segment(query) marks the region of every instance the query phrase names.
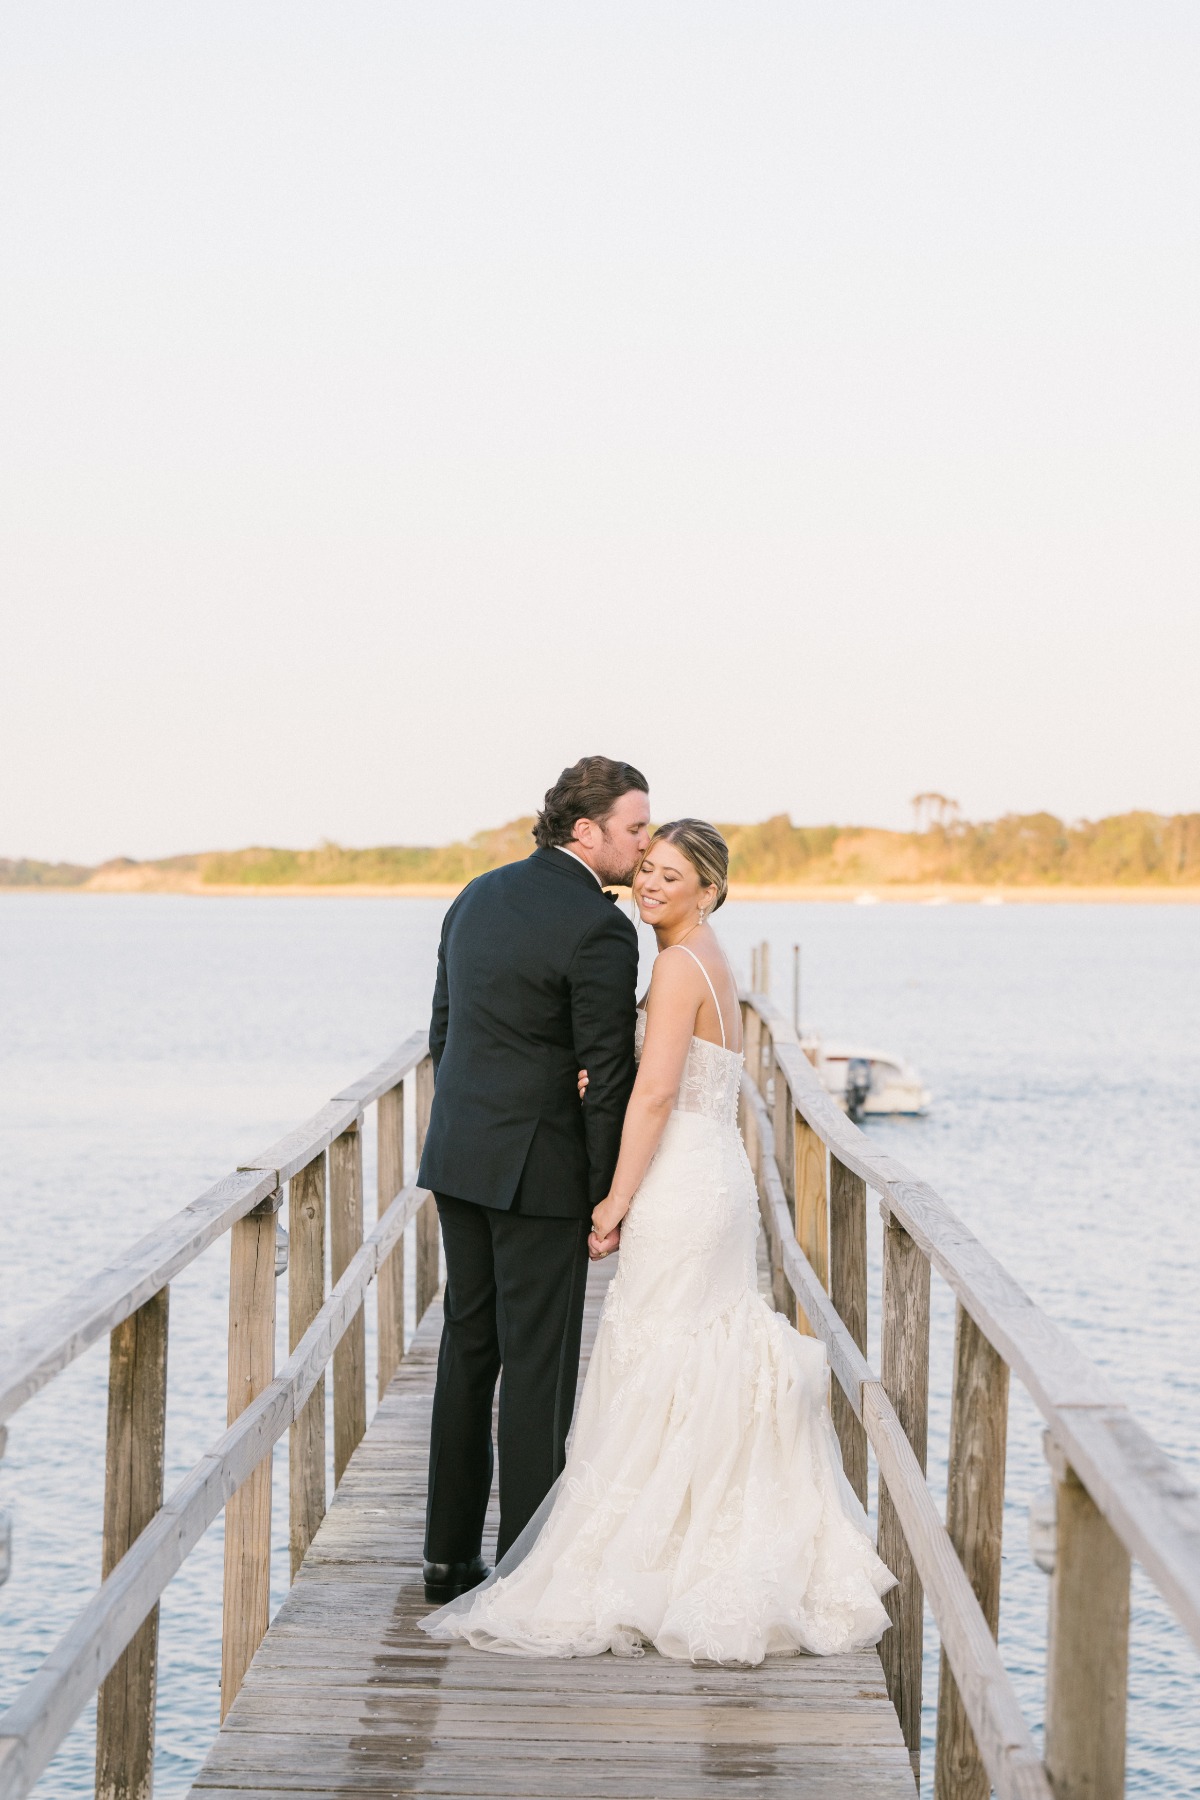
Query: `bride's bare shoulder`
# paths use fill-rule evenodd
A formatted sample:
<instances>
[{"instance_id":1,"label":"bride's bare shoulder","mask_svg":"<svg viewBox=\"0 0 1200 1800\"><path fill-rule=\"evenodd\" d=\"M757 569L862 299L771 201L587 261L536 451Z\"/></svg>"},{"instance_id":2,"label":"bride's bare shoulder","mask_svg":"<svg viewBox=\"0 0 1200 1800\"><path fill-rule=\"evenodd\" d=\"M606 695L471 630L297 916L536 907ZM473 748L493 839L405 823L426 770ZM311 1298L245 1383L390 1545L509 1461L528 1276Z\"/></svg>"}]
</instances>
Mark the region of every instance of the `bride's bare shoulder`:
<instances>
[{"instance_id":1,"label":"bride's bare shoulder","mask_svg":"<svg viewBox=\"0 0 1200 1800\"><path fill-rule=\"evenodd\" d=\"M671 953L676 947L669 947L658 954L653 965L645 1004L659 1012L690 1007L694 1013L696 986L703 979L690 956Z\"/></svg>"}]
</instances>

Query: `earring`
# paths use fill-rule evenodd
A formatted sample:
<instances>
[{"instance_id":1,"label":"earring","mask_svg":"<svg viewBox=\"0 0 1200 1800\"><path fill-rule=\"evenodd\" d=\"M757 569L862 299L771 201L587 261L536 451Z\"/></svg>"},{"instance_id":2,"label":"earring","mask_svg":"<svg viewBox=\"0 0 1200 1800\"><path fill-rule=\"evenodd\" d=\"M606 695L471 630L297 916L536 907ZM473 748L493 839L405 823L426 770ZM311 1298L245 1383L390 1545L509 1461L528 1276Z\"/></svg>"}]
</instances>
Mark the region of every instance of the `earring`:
<instances>
[{"instance_id":1,"label":"earring","mask_svg":"<svg viewBox=\"0 0 1200 1800\"><path fill-rule=\"evenodd\" d=\"M698 909L698 924L703 925L706 915L706 909L702 907Z\"/></svg>"}]
</instances>

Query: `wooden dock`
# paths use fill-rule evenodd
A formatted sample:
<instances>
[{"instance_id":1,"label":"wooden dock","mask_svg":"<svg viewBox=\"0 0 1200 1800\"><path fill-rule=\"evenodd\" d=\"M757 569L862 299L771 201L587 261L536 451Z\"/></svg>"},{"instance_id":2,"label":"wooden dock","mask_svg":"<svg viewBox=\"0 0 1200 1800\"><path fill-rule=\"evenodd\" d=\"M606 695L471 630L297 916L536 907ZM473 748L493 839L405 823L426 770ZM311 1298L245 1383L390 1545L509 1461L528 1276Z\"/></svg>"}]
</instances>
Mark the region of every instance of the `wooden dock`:
<instances>
[{"instance_id":1,"label":"wooden dock","mask_svg":"<svg viewBox=\"0 0 1200 1800\"><path fill-rule=\"evenodd\" d=\"M708 1795L869 1800L913 1795L924 1736L938 1800L1123 1800L1132 1560L1200 1645L1200 1497L1101 1374L934 1191L851 1124L825 1092L788 1023L757 990L742 996L746 1062L739 1121L756 1180L766 1246L759 1277L774 1306L825 1344L832 1373L831 1411L847 1477L862 1501L877 1493L879 1551L898 1579L879 1656L779 1659L750 1671L643 1659L515 1660L431 1642L418 1632L426 1446L439 1327L437 1210L410 1177L429 1117L434 1076L422 1031L250 1162L239 1167L0 1342L0 1456L8 1420L92 1346L109 1344L102 1583L0 1717L0 1800L26 1800L93 1696L97 1696L96 1800L150 1800L153 1782L159 1599L216 1518L225 1517L220 1733L192 1790L193 1800L325 1800L412 1795L580 1800L702 1800ZM1040 1721L1026 1718L996 1642L1001 1591L1009 1383L1015 1376L1040 1410L1056 1523L1052 1532L1044 1705ZM170 1284L181 1271L219 1243L229 1245L228 1427L168 1495L163 1492ZM935 1276L956 1301L945 1511L928 1485L930 1289ZM270 1629L272 1447L287 1435L291 1590ZM883 1220L878 1372L867 1358L869 1190ZM942 1652L933 1743L922 1690L927 1611ZM368 1430L365 1307L375 1309L379 1406ZM415 1254L416 1334L405 1351L406 1235ZM370 1122L376 1138L374 1220L365 1216L363 1141ZM592 1275L584 1330L589 1349L610 1264ZM285 1304L289 1356L275 1367L276 1322ZM326 1456L332 1440L335 1492L329 1505Z\"/></svg>"},{"instance_id":2,"label":"wooden dock","mask_svg":"<svg viewBox=\"0 0 1200 1800\"><path fill-rule=\"evenodd\" d=\"M518 1660L428 1640L416 1623L428 1610L421 1580L428 1428L440 1327L440 1305L431 1306L353 1458L303 1564L251 1667L192 1791L195 1800L276 1800L288 1794L315 1800L350 1800L350 1796L540 1796L595 1800L703 1800L716 1795L795 1800L913 1800L909 1758L876 1652L826 1659L776 1659L756 1670L691 1666L659 1657ZM614 1264L592 1269L584 1329L585 1358L593 1340L602 1296Z\"/></svg>"}]
</instances>

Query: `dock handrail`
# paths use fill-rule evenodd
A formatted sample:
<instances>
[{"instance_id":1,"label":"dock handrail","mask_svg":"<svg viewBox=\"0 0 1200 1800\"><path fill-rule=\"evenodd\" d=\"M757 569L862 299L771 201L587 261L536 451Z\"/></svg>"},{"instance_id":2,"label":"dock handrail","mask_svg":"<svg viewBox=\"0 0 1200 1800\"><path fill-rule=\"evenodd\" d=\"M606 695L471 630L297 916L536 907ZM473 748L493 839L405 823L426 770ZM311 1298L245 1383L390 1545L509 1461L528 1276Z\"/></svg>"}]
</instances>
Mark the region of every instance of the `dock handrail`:
<instances>
[{"instance_id":1,"label":"dock handrail","mask_svg":"<svg viewBox=\"0 0 1200 1800\"><path fill-rule=\"evenodd\" d=\"M894 1623L880 1644L888 1685L917 1772L920 1745L924 1593L942 1640L934 1794L938 1800L986 1800L988 1793L1116 1800L1124 1793L1130 1562L1135 1556L1188 1633L1200 1646L1200 1492L1138 1422L1094 1364L1041 1309L932 1188L871 1142L827 1094L790 1024L761 992L742 995L747 1076L742 1093L742 1129L756 1174L776 1305L825 1342L836 1383L831 1405L848 1475L865 1503L868 1442L879 1467L879 1551L900 1579L887 1604ZM1051 1590L1044 1758L1039 1757L996 1648L1009 1370L1016 1373L1046 1421L1046 1451L1057 1499L1057 1545ZM942 1524L924 1474L928 1420L929 1270L946 1280L957 1308L946 1524ZM880 1376L866 1364L866 1187L878 1192L885 1225Z\"/></svg>"},{"instance_id":2,"label":"dock handrail","mask_svg":"<svg viewBox=\"0 0 1200 1800\"><path fill-rule=\"evenodd\" d=\"M87 1349L127 1319L236 1223L316 1156L369 1105L406 1078L426 1054L426 1035L417 1032L367 1075L335 1095L325 1108L247 1163L227 1175L61 1299L38 1311L0 1342L0 1424Z\"/></svg>"},{"instance_id":3,"label":"dock handrail","mask_svg":"<svg viewBox=\"0 0 1200 1800\"><path fill-rule=\"evenodd\" d=\"M879 1551L898 1577L880 1655L915 1773L919 1773L924 1598L927 1594L942 1648L934 1787L937 1800L1117 1800L1123 1795L1130 1569L1135 1556L1188 1632L1200 1645L1200 1493L1139 1424L1102 1375L929 1186L871 1143L826 1093L790 1025L760 992L742 995L746 1069L739 1112L769 1247L774 1304L826 1344L834 1383L830 1405L848 1479L866 1504L870 1448L879 1474ZM110 1342L103 1579L97 1592L0 1719L0 1800L24 1800L94 1691L99 1690L95 1792L108 1798L150 1791L160 1596L215 1517L226 1511L221 1714L231 1705L269 1621L271 1447L288 1430L291 1574L295 1575L326 1508L324 1369L333 1360L335 1486L366 1427L365 1294L374 1283L378 1306L378 1384L382 1394L404 1353L404 1230L416 1219L418 1318L438 1288L438 1226L431 1196L403 1180L405 1095L411 1083L419 1155L434 1087L425 1034L417 1033L323 1108L0 1343L0 1422L106 1334ZM1051 1595L1044 1755L1038 1751L997 1648L1009 1371L1015 1372L1045 1418L1047 1454L1057 1497L1057 1545ZM228 1231L230 1238L228 1428L163 1502L169 1282ZM946 1522L927 1483L930 1271L946 1281L957 1303ZM867 1187L879 1193L885 1228L879 1374L867 1359ZM276 1219L287 1188L289 1213L288 1359L274 1370ZM362 1124L374 1104L378 1137L377 1222L363 1235ZM331 1287L323 1279L329 1222Z\"/></svg>"},{"instance_id":4,"label":"dock handrail","mask_svg":"<svg viewBox=\"0 0 1200 1800\"><path fill-rule=\"evenodd\" d=\"M151 1791L159 1597L217 1515L226 1512L221 1714L227 1713L269 1620L271 1448L290 1427L289 1488L293 1577L326 1508L324 1369L334 1363L334 1484L366 1427L364 1299L373 1282L378 1296L378 1385L382 1394L402 1357L405 1342L403 1240L408 1222L417 1220L416 1312L419 1319L438 1287L438 1226L431 1195L404 1180L404 1086L414 1081L417 1155L427 1126L433 1079L425 1032L418 1032L307 1120L142 1238L112 1264L0 1340L0 1422L8 1418L101 1337L110 1340L102 1582L98 1590L0 1719L0 1800L23 1800L97 1689L96 1793L114 1797ZM231 1239L227 1429L163 1502L169 1283L227 1231ZM276 1218L289 1187L289 1358L274 1373ZM361 1124L368 1105L377 1105L377 1224L363 1239ZM328 1188L332 1287L324 1296L326 1193Z\"/></svg>"}]
</instances>

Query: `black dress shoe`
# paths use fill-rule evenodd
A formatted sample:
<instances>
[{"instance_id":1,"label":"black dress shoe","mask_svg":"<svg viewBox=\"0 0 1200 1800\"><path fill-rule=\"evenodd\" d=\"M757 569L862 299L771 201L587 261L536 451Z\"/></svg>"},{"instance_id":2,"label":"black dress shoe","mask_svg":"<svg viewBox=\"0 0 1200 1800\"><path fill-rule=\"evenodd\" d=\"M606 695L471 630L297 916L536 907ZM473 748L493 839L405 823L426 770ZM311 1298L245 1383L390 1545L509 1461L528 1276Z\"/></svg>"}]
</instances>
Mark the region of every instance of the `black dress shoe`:
<instances>
[{"instance_id":1,"label":"black dress shoe","mask_svg":"<svg viewBox=\"0 0 1200 1800\"><path fill-rule=\"evenodd\" d=\"M479 1555L469 1561L448 1563L425 1561L423 1567L425 1594L427 1601L443 1604L479 1585L492 1572Z\"/></svg>"}]
</instances>

